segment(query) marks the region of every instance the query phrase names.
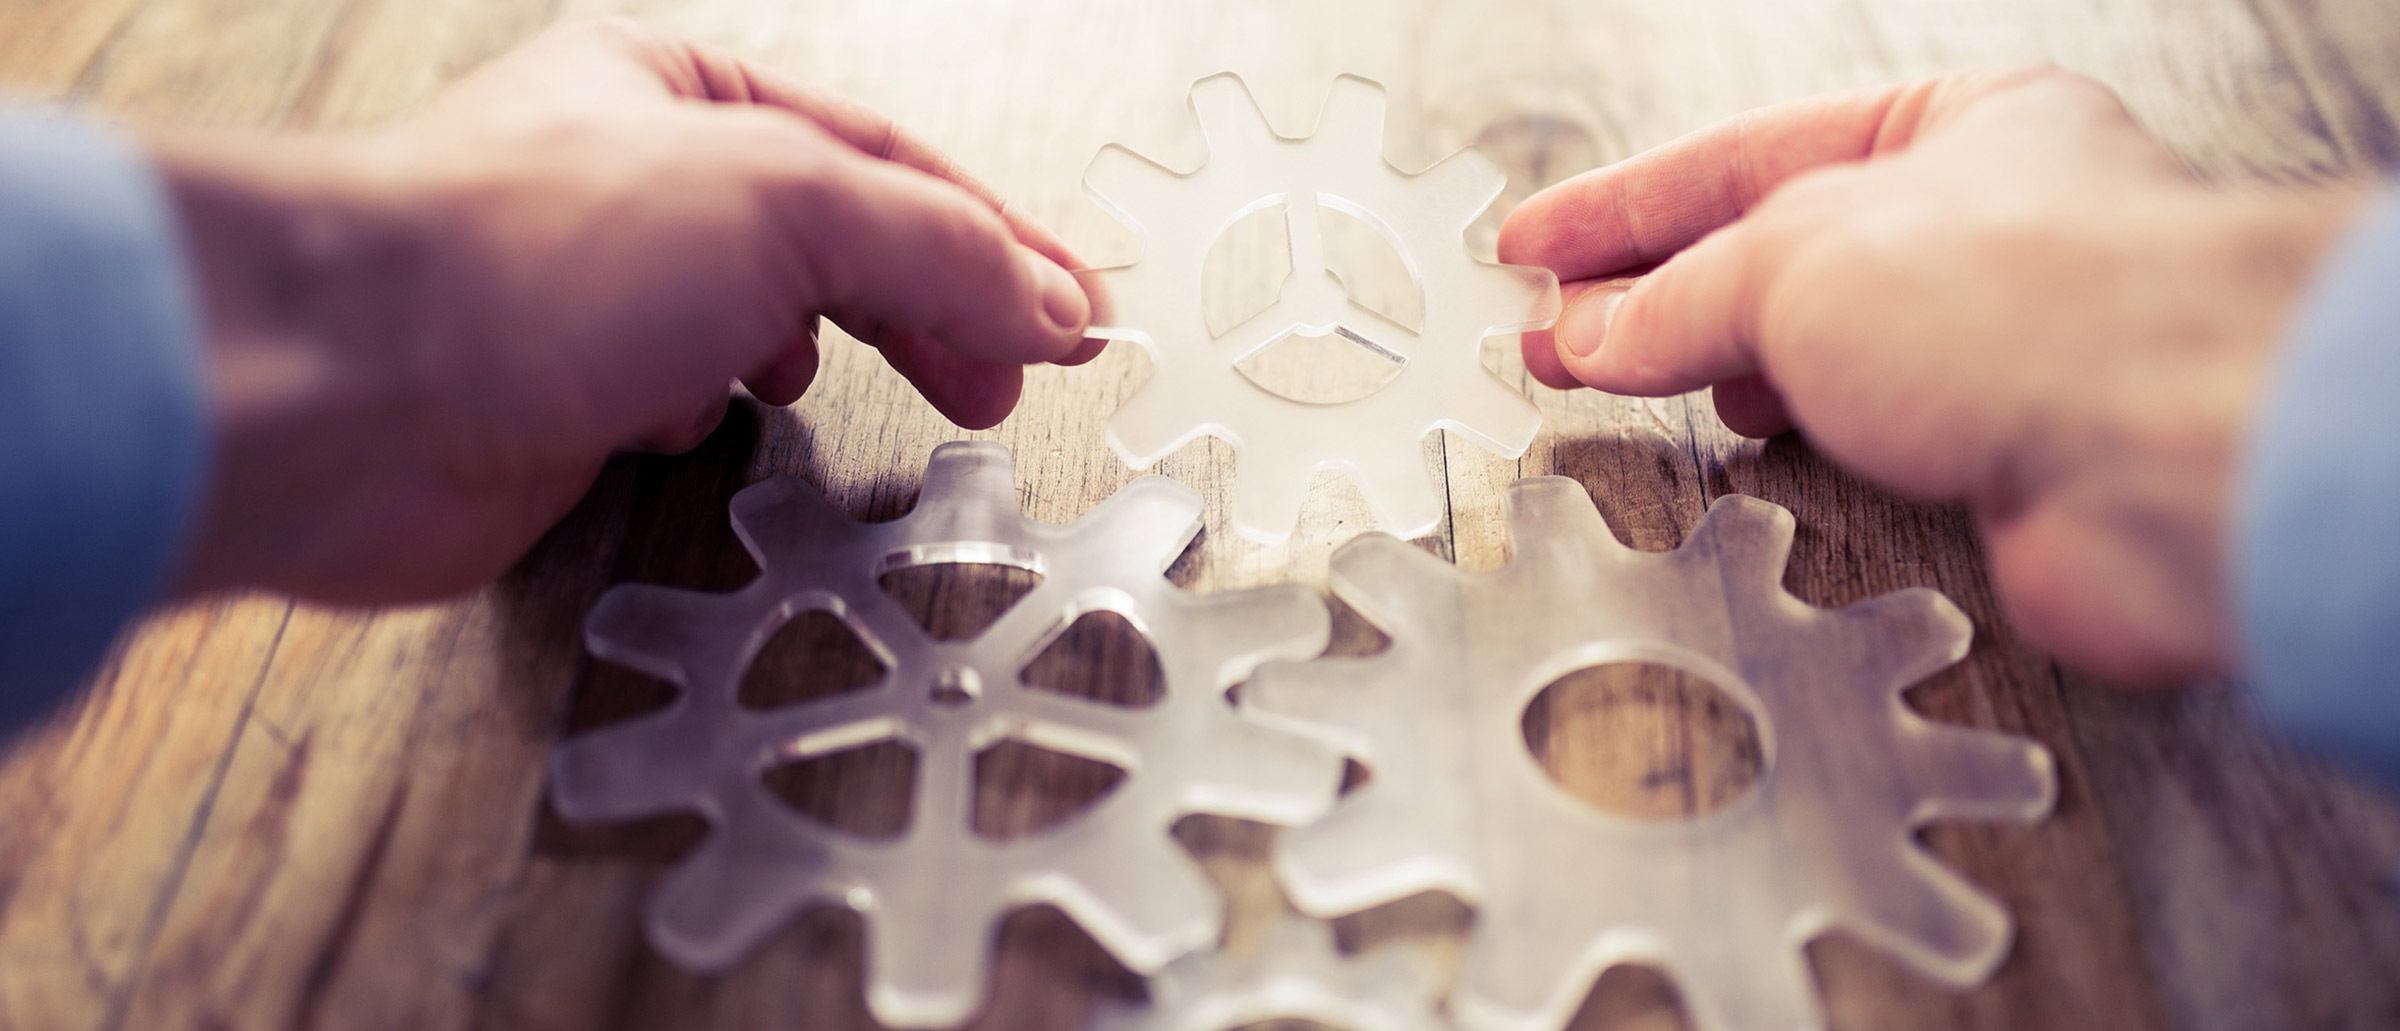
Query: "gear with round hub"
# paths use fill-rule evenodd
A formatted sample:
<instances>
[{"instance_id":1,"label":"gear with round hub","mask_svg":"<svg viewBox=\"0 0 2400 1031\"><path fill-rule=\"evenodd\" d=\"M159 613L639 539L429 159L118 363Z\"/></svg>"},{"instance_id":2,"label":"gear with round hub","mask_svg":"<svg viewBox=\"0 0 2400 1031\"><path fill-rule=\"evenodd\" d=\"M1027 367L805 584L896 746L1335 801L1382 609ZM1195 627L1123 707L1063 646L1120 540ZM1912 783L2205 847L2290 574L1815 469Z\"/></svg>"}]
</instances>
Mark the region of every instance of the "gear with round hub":
<instances>
[{"instance_id":1,"label":"gear with round hub","mask_svg":"<svg viewBox=\"0 0 2400 1031\"><path fill-rule=\"evenodd\" d=\"M1179 174L1113 145L1102 150L1086 172L1086 190L1144 236L1141 258L1132 265L1079 273L1098 302L1089 336L1134 340L1149 351L1156 371L1109 423L1109 442L1130 465L1144 469L1203 434L1224 437L1239 450L1231 509L1232 525L1244 537L1273 544L1291 534L1318 470L1348 472L1380 526L1405 537L1436 528L1445 509L1439 487L1423 459L1422 438L1446 428L1508 458L1523 454L1541 424L1535 407L1479 364L1483 338L1550 325L1560 306L1556 278L1544 270L1480 262L1468 252L1463 233L1506 187L1505 175L1473 152L1460 152L1412 176L1383 160L1384 91L1371 81L1345 75L1334 82L1312 135L1292 139L1275 134L1239 77L1225 74L1200 80L1189 96L1210 153L1200 169ZM1236 220L1277 205L1283 209L1292 270L1275 303L1219 336L1210 333L1202 306L1203 265L1213 244ZM1327 405L1279 395L1246 376L1239 364L1294 335L1337 334L1400 365L1366 395ZM1354 301L1326 263L1320 207L1366 222L1396 249L1419 290L1424 316L1413 331Z\"/></svg>"},{"instance_id":2,"label":"gear with round hub","mask_svg":"<svg viewBox=\"0 0 2400 1031\"><path fill-rule=\"evenodd\" d=\"M1375 535L1346 545L1332 560L1332 590L1392 639L1378 655L1267 665L1243 693L1244 707L1331 735L1373 775L1324 820L1284 836L1277 868L1299 906L1320 916L1347 913L1424 891L1450 891L1477 909L1451 1011L1471 1028L1560 1027L1604 969L1623 962L1654 964L1677 982L1696 1026L1706 1029L1814 1027L1824 1020L1802 949L1817 934L1842 928L1953 987L1980 982L2006 953L2011 931L2006 910L1932 857L1913 835L1933 820L2039 820L2056 798L2050 753L2016 736L1928 721L1902 702L1901 691L1964 656L1972 628L1958 609L1931 589L1910 589L1828 611L1808 606L1780 586L1795 526L1789 511L1752 497L1721 498L1680 549L1648 554L1621 545L1577 483L1551 476L1513 484L1505 500L1513 556L1493 571L1463 572L1401 541ZM1765 767L1748 795L1687 821L1655 821L1599 812L1551 779L1526 746L1521 720L1537 694L1569 673L1615 662L1666 665L1709 680L1745 705L1759 724Z\"/></svg>"},{"instance_id":3,"label":"gear with round hub","mask_svg":"<svg viewBox=\"0 0 2400 1031\"><path fill-rule=\"evenodd\" d=\"M1156 475L1140 478L1070 525L1039 524L1020 514L1005 448L975 441L936 448L915 510L891 523L856 524L796 478L771 479L742 490L731 503L734 528L762 572L742 590L720 595L638 584L615 587L592 610L585 632L593 653L683 688L666 709L567 741L553 759L553 799L563 818L584 822L697 811L712 830L652 896L646 927L665 956L696 970L724 969L808 905L848 906L867 917L867 1002L887 1026L946 1025L967 1019L984 998L994 922L1022 904L1055 904L1131 970L1148 973L1218 938L1222 905L1197 864L1169 835L1170 824L1194 811L1293 825L1325 812L1338 790L1342 758L1320 740L1266 726L1227 704L1227 690L1265 659L1314 656L1326 645L1329 621L1321 600L1302 587L1201 596L1176 588L1163 573L1199 532L1202 502L1191 489ZM1001 842L972 833L973 755L1006 740L1106 763L1126 772L1119 785L1091 808L1049 829ZM797 814L761 781L768 769L894 739L914 747L919 763L907 827L886 841L848 834ZM889 671L872 687L782 709L751 710L737 696L745 670L781 625L808 610L830 613L854 631ZM1101 610L1121 615L1148 638L1164 678L1163 698L1144 709L1125 708L1025 686L1020 672L1081 615ZM976 637L938 641L878 586L879 576L898 567L988 562L1028 569L1041 581Z\"/></svg>"}]
</instances>

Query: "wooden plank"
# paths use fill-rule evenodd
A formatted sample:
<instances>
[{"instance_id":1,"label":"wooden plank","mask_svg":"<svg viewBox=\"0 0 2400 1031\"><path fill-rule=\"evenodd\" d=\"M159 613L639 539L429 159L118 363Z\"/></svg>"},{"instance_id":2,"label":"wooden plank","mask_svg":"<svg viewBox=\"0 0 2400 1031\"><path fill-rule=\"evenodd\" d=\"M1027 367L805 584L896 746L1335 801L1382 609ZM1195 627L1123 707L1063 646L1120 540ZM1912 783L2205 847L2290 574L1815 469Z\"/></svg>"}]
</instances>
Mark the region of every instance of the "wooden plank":
<instances>
[{"instance_id":1,"label":"wooden plank","mask_svg":"<svg viewBox=\"0 0 2400 1031\"><path fill-rule=\"evenodd\" d=\"M245 0L183 0L145 5L125 21L107 47L84 72L78 95L102 109L138 123L148 119L172 119L175 124L219 127L279 124L317 72L324 42L352 6L350 0L338 3L307 3L296 0L256 3Z\"/></svg>"},{"instance_id":2,"label":"wooden plank","mask_svg":"<svg viewBox=\"0 0 2400 1031\"><path fill-rule=\"evenodd\" d=\"M2400 968L2400 919L2394 919L2392 876L2400 867L2400 823L2393 802L2261 739L2237 691L2227 689L2164 697L2127 696L2078 683L2068 693L2076 734L2088 756L2093 796L2118 841L2117 860L2146 932L2142 948L2178 1028L2385 1027L2400 1019L2400 988L2389 972Z\"/></svg>"},{"instance_id":3,"label":"wooden plank","mask_svg":"<svg viewBox=\"0 0 2400 1031\"><path fill-rule=\"evenodd\" d=\"M83 703L15 747L0 787L0 808L10 832L0 866L6 906L0 921L0 1025L13 1027L90 1026L113 1021L136 986L140 959L190 864L196 837L213 812L226 780L230 745L246 720L290 607L285 602L237 599L212 603L153 621L100 672Z\"/></svg>"},{"instance_id":4,"label":"wooden plank","mask_svg":"<svg viewBox=\"0 0 2400 1031\"><path fill-rule=\"evenodd\" d=\"M0 23L9 29L0 35L0 90L12 95L58 99L70 93L92 64L147 0L8 0L0 3Z\"/></svg>"},{"instance_id":5,"label":"wooden plank","mask_svg":"<svg viewBox=\"0 0 2400 1031\"><path fill-rule=\"evenodd\" d=\"M605 561L621 540L626 477L618 474L541 544L537 556L576 555L539 578L515 574L462 605L377 614L296 611L230 759L215 810L198 837L187 876L166 910L127 1015L129 1027L169 1026L202 1017L234 1026L463 1026L531 844L549 749L579 652L575 625L600 588Z\"/></svg>"},{"instance_id":6,"label":"wooden plank","mask_svg":"<svg viewBox=\"0 0 2400 1031\"><path fill-rule=\"evenodd\" d=\"M563 826L541 804L543 759L561 731L645 704L650 689L581 659L576 623L604 584L633 579L723 590L750 574L722 514L734 489L771 474L801 474L862 518L904 512L932 444L957 437L865 348L831 339L819 388L791 412L749 408L693 457L619 462L585 505L504 583L447 607L350 615L244 602L161 619L135 638L95 699L0 765L0 813L31 832L0 846L0 1024L115 1025L864 1026L855 919L806 918L726 976L683 975L648 952L636 923L648 889L695 833L690 819L593 829ZM887 108L1096 257L1131 258L1132 243L1074 189L1087 155L1111 139L1187 164L1201 153L1177 115L1190 80L1227 66L1247 73L1277 124L1296 132L1335 71L1366 72L1394 89L1392 156L1407 167L1475 142L1512 171L1511 196L1741 109L1817 90L1966 64L2052 59L2107 78L2198 168L2223 177L2306 178L2387 158L2394 32L2352 0L2128 3L1576 4L1130 4L1084 0L1032 7L927 1L782 5L664 0L630 10ZM1913 583L1940 586L1975 617L1980 641L1966 665L1913 695L1935 717L2032 734L2060 755L2065 793L2057 817L2036 829L1940 828L1936 851L2010 903L2022 923L2018 951L1990 986L1951 995L1853 941L1824 942L1812 954L1843 1027L2361 1023L2391 1014L2395 921L2372 892L2399 847L2388 805L2261 748L2223 707L2163 713L2058 678L2004 626L1961 519L1885 499L1789 446L1740 444L1689 403L1536 392L1552 432L1520 462L1437 441L1427 455L1448 481L1453 517L1422 545L1472 567L1498 562L1497 496L1515 476L1560 471L1590 486L1619 533L1646 549L1672 546L1718 493L1755 492L1795 509L1804 526L1789 583L1804 598L1833 605ZM547 18L628 9L614 2L247 4L208 0L68 6L0 4L0 72L55 93L80 80L103 107L143 118L220 124L357 123L399 109ZM1021 415L986 436L1012 445L1025 509L1054 521L1075 516L1132 478L1099 443L1103 419L1149 371L1135 349L1117 348L1091 368L1033 370ZM1161 465L1210 495L1209 530L1175 575L1201 589L1321 579L1330 551L1365 525L1356 495L1333 484L1290 544L1261 548L1220 533L1232 450L1202 442ZM1056 914L1029 913L1005 926L988 1026L1070 1026L1092 997L1139 989ZM1604 790L1625 787L1605 756L1651 742L1687 762L1728 746L1722 715L1672 693L1603 735L1559 712L1551 757ZM1199 820L1181 834L1234 896L1231 936L1251 935L1280 904L1263 869L1271 832ZM1672 988L1637 971L1605 977L1577 1025L1674 1024ZM868 764L809 786L853 818L899 805L893 770ZM1462 916L1419 904L1347 924L1368 937L1442 938ZM1056 807L1056 773L1037 766L991 803L1023 821ZM1514 354L1498 345L1487 364L1521 384ZM2338 36L2309 33L2309 16L2346 27Z\"/></svg>"},{"instance_id":7,"label":"wooden plank","mask_svg":"<svg viewBox=\"0 0 2400 1031\"><path fill-rule=\"evenodd\" d=\"M2286 61L2286 67L2307 98L2311 117L2300 124L2316 131L2335 149L2339 159L2326 173L2388 172L2400 166L2400 82L2388 72L2400 58L2400 34L2391 30L2391 11L2383 5L2357 0L2252 0L2259 23Z\"/></svg>"}]
</instances>

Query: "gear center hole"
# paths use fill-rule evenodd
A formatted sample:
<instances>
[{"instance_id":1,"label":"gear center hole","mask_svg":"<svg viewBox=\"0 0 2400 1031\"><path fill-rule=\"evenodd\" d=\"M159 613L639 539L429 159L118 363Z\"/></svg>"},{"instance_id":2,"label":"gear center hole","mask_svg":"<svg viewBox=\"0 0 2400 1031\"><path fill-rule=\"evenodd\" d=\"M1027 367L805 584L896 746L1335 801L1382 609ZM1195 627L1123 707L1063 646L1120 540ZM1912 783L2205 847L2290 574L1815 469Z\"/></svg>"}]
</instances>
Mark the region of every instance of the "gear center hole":
<instances>
[{"instance_id":1,"label":"gear center hole","mask_svg":"<svg viewBox=\"0 0 2400 1031\"><path fill-rule=\"evenodd\" d=\"M1767 766L1756 714L1736 694L1685 670L1653 663L1619 662L1581 668L1552 682L1535 696L1520 718L1524 742L1551 780L1580 802L1614 815L1652 821L1692 820L1720 810L1753 793Z\"/></svg>"},{"instance_id":2,"label":"gear center hole","mask_svg":"<svg viewBox=\"0 0 2400 1031\"><path fill-rule=\"evenodd\" d=\"M1213 242L1203 264L1203 319L1210 336L1221 339L1289 294L1329 298L1295 313L1309 324L1283 327L1265 344L1233 358L1237 371L1269 394L1308 404L1338 404L1365 398L1386 386L1403 371L1405 341L1385 340L1355 317L1345 321L1341 297L1415 334L1423 329L1423 291L1388 233L1368 220L1325 203L1311 205L1321 247L1324 268L1295 268L1289 221L1293 208L1282 202L1265 203L1236 219Z\"/></svg>"}]
</instances>

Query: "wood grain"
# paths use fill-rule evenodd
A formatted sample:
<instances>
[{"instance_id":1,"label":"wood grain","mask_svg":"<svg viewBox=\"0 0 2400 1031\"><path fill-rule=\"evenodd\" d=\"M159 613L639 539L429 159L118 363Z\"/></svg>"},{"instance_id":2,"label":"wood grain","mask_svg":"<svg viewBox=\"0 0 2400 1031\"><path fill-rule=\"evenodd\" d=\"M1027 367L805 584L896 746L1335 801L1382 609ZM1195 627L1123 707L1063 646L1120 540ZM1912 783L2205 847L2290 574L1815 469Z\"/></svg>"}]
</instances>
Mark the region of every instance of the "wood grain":
<instances>
[{"instance_id":1,"label":"wood grain","mask_svg":"<svg viewBox=\"0 0 2400 1031\"><path fill-rule=\"evenodd\" d=\"M582 505L503 581L449 605L340 613L240 597L163 613L128 635L83 701L11 748L0 780L0 1027L863 1027L856 918L807 916L727 975L697 978L658 960L637 930L645 893L699 831L690 817L602 827L564 825L544 804L544 761L561 734L659 705L662 689L582 654L579 618L605 586L629 579L724 590L752 573L723 515L732 492L767 475L799 474L864 519L905 512L930 447L958 436L864 348L833 340L813 394L789 411L744 406L695 454L615 462ZM1276 124L1297 132L1336 72L1364 73L1392 89L1389 154L1405 168L1475 144L1512 174L1508 198L1751 106L1843 86L1970 65L2051 61L2102 77L2199 171L2237 184L2326 178L2400 163L2400 23L2379 0L1897 0L1467 3L1462 0L972 3L959 0L0 0L0 85L154 125L352 125L403 110L467 67L558 18L627 12L889 110L1100 262L1132 257L1133 239L1079 194L1081 165L1106 141L1187 166L1202 155L1181 103L1192 79L1227 67L1246 74ZM2400 867L2400 811L2256 736L2234 690L2129 698L2064 675L2008 629L1960 515L1899 502L1834 471L1796 444L1739 441L1694 399L1640 400L1540 389L1501 340L1485 364L1536 397L1548 429L1526 457L1504 461L1448 437L1425 445L1447 486L1450 516L1421 546L1474 568L1502 561L1499 490L1519 476L1564 473L1589 487L1618 533L1642 548L1672 547L1719 494L1753 493L1793 509L1802 526L1788 583L1804 599L1832 606L1911 584L1939 587L1975 619L1974 653L1910 695L1933 717L2032 735L2059 756L2063 794L2055 817L2035 828L1937 827L1927 836L1939 855L2006 900L2021 924L2015 952L1989 985L1945 992L1873 948L1836 936L1810 951L1838 1026L1860 1028L2391 1026L2400 1016L2400 922L2389 874ZM1744 728L1697 688L1641 684L1558 692L1536 722L1546 761L1582 791L1665 815L1740 789ZM1026 511L1068 520L1133 478L1100 444L1103 419L1148 372L1138 352L1120 347L1089 368L1035 370L1022 411L990 436L1013 447ZM1161 466L1210 496L1209 530L1172 574L1197 590L1323 580L1327 556L1366 523L1354 490L1324 482L1292 543L1262 548L1219 533L1232 450L1203 441ZM1138 995L1139 985L1060 915L1034 910L1003 926L987 1028L1072 1027L1093 997ZM1177 832L1228 890L1231 943L1247 942L1282 902L1265 870L1268 828L1195 818ZM791 773L795 805L870 831L905 798L906 762L883 754ZM996 828L1019 833L1074 807L1095 785L1037 757L1012 757L977 803ZM790 703L864 675L855 657L833 670L839 635L796 633L760 664L761 697ZM1676 1027L1673 986L1631 968L1602 977L1576 1026ZM1139 642L1102 632L1057 664L1061 689L1138 694ZM1470 917L1456 903L1424 898L1342 922L1348 940L1446 939ZM931 619L957 619L992 587L958 572L912 588ZM1337 648L1368 650L1377 634L1350 617ZM1469 233L1487 248L1496 216Z\"/></svg>"}]
</instances>

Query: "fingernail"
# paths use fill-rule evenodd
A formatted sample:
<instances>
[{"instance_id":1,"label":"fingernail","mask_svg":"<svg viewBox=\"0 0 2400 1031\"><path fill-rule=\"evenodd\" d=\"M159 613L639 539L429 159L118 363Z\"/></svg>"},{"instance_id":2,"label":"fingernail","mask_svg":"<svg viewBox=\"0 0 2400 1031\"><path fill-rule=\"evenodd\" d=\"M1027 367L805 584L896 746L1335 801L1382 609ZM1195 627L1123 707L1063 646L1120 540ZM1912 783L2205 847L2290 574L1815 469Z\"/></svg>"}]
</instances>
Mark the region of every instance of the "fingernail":
<instances>
[{"instance_id":1,"label":"fingernail","mask_svg":"<svg viewBox=\"0 0 2400 1031\"><path fill-rule=\"evenodd\" d=\"M1066 271L1046 257L1028 249L1022 252L1039 285L1044 315L1061 333L1080 334L1090 318L1090 304L1081 285Z\"/></svg>"},{"instance_id":2,"label":"fingernail","mask_svg":"<svg viewBox=\"0 0 2400 1031\"><path fill-rule=\"evenodd\" d=\"M1624 290L1609 290L1579 299L1563 312L1553 334L1573 356L1580 358L1589 356L1598 349L1626 295Z\"/></svg>"}]
</instances>

